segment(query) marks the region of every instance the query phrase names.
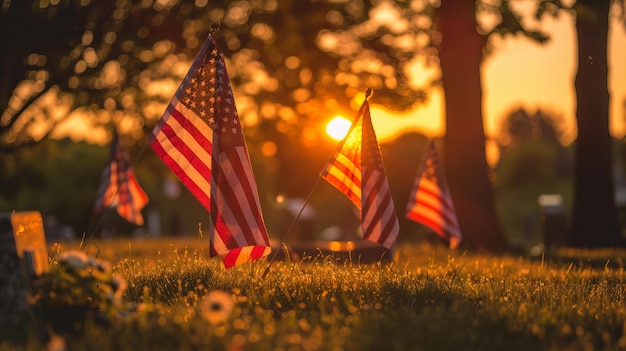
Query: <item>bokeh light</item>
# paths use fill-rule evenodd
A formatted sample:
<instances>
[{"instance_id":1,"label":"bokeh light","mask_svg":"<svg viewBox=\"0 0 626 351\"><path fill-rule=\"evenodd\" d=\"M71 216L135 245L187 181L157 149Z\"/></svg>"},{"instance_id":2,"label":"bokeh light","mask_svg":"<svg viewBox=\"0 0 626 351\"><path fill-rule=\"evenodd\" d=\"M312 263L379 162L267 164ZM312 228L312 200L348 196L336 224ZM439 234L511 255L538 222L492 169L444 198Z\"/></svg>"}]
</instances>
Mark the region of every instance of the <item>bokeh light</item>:
<instances>
[{"instance_id":1,"label":"bokeh light","mask_svg":"<svg viewBox=\"0 0 626 351\"><path fill-rule=\"evenodd\" d=\"M351 122L343 116L337 116L329 122L326 127L326 131L328 135L334 139L338 140L342 140L345 136L350 128Z\"/></svg>"}]
</instances>

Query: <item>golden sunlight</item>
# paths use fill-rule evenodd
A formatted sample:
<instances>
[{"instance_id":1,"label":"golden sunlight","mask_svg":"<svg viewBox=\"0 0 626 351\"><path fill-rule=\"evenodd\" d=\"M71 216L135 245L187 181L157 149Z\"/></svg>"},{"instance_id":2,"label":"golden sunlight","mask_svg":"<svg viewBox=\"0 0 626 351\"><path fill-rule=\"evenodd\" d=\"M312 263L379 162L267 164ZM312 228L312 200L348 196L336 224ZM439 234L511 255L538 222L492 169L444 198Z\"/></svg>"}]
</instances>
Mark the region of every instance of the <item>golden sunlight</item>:
<instances>
[{"instance_id":1,"label":"golden sunlight","mask_svg":"<svg viewBox=\"0 0 626 351\"><path fill-rule=\"evenodd\" d=\"M329 122L326 127L326 131L328 135L334 139L339 140L343 139L347 133L352 123L347 119L341 116L337 116Z\"/></svg>"}]
</instances>

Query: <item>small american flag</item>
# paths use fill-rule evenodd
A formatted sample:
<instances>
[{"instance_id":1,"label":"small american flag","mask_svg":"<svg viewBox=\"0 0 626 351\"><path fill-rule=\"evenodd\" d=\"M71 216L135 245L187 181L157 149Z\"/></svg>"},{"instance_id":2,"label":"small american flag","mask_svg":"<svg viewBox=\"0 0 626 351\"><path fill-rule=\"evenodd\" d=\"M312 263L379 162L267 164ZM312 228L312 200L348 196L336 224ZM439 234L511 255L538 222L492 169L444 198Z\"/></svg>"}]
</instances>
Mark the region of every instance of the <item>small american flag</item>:
<instances>
[{"instance_id":1,"label":"small american flag","mask_svg":"<svg viewBox=\"0 0 626 351\"><path fill-rule=\"evenodd\" d=\"M460 242L462 237L453 203L439 159L433 141L429 140L422 165L415 180L407 208L407 218L427 226L440 236L448 241L451 248L455 248Z\"/></svg>"},{"instance_id":2,"label":"small american flag","mask_svg":"<svg viewBox=\"0 0 626 351\"><path fill-rule=\"evenodd\" d=\"M130 165L129 159L119 140L115 132L111 145L111 150L108 163L102 175L101 184L98 191L97 200L94 207L94 212L97 213L105 209L110 206L115 207L120 216L126 220L139 226L143 225L144 221L141 211L148 202L148 197L140 186Z\"/></svg>"},{"instance_id":3,"label":"small american flag","mask_svg":"<svg viewBox=\"0 0 626 351\"><path fill-rule=\"evenodd\" d=\"M271 250L269 239L263 219L255 181L223 56L212 36L209 36L152 134L150 144L154 151L211 214L210 235L210 256L223 256L223 262L227 268L266 256Z\"/></svg>"},{"instance_id":4,"label":"small american flag","mask_svg":"<svg viewBox=\"0 0 626 351\"><path fill-rule=\"evenodd\" d=\"M377 243L389 249L393 246L399 232L399 224L385 173L381 155L371 119L368 101L366 99L357 114L346 137L341 141L333 155L322 171L321 177L346 195L361 212L361 222L363 238Z\"/></svg>"}]
</instances>

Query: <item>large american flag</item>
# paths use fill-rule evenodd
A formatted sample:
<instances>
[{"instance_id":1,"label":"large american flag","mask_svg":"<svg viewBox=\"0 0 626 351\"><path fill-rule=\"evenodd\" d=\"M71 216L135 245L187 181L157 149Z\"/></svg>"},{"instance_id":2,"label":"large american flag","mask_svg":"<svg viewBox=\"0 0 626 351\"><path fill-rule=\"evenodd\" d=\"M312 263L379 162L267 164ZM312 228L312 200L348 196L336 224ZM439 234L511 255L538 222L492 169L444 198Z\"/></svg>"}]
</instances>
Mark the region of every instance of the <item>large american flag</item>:
<instances>
[{"instance_id":1,"label":"large american flag","mask_svg":"<svg viewBox=\"0 0 626 351\"><path fill-rule=\"evenodd\" d=\"M424 225L432 229L437 234L448 241L451 248L455 248L460 242L462 238L461 233L453 203L434 143L431 139L428 144L422 165L415 179L407 208L407 218Z\"/></svg>"},{"instance_id":2,"label":"large american flag","mask_svg":"<svg viewBox=\"0 0 626 351\"><path fill-rule=\"evenodd\" d=\"M126 220L139 226L143 225L144 221L141 211L148 202L148 198L146 194L140 186L130 165L129 159L122 145L119 140L117 133L115 133L111 144L111 150L108 162L102 174L101 183L99 188L96 202L94 206L94 212L97 213L105 209L110 206L115 207L119 215Z\"/></svg>"},{"instance_id":3,"label":"large american flag","mask_svg":"<svg viewBox=\"0 0 626 351\"><path fill-rule=\"evenodd\" d=\"M389 249L393 246L398 235L399 229L399 224L387 180L376 136L372 125L368 101L366 100L361 107L355 118L347 135L340 143L321 173L322 178L345 194L361 212L361 224L363 238L377 243Z\"/></svg>"},{"instance_id":4,"label":"large american flag","mask_svg":"<svg viewBox=\"0 0 626 351\"><path fill-rule=\"evenodd\" d=\"M221 256L227 268L266 256L271 250L268 234L263 220L255 181L223 56L211 35L206 41L151 136L150 144L154 151L211 214L210 233L210 257Z\"/></svg>"}]
</instances>

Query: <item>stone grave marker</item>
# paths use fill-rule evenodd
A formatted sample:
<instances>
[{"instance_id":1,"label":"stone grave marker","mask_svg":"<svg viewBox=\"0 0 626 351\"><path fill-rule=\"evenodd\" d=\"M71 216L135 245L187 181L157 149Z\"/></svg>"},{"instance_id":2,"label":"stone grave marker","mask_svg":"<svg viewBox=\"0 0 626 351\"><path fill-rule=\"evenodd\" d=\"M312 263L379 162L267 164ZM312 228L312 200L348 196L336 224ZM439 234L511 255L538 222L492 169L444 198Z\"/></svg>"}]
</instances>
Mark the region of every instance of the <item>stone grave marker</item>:
<instances>
[{"instance_id":1,"label":"stone grave marker","mask_svg":"<svg viewBox=\"0 0 626 351\"><path fill-rule=\"evenodd\" d=\"M0 213L0 325L9 327L19 325L20 321L24 320L28 311L28 285L32 277L49 271L48 255L43 226L43 222L40 212L35 211L21 212Z\"/></svg>"}]
</instances>

